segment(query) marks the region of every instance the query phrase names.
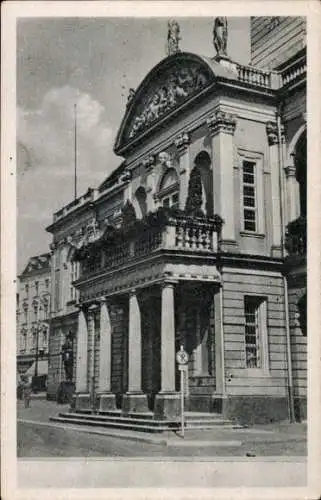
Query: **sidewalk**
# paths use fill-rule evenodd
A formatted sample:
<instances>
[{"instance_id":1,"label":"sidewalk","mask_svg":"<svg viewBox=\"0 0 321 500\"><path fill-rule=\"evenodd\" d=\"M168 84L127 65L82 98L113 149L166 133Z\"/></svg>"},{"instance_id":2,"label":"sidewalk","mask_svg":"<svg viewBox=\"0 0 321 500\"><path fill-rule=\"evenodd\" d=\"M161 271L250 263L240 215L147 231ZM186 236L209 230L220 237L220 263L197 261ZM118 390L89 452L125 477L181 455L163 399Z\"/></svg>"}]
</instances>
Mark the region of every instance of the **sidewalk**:
<instances>
[{"instance_id":1,"label":"sidewalk","mask_svg":"<svg viewBox=\"0 0 321 500\"><path fill-rule=\"evenodd\" d=\"M279 455L281 451L285 455L306 456L307 427L306 423L292 423L284 422L265 425L257 425L253 427L238 429L229 428L225 429L218 428L203 430L195 430L191 429L185 430L184 439L179 432L168 432L160 434L151 434L134 431L92 427L87 425L62 424L49 421L50 417L57 416L61 412L69 411L69 404L60 405L55 402L43 400L38 398L32 398L30 408L25 409L21 400L17 402L17 417L19 421L56 428L74 430L95 435L111 436L117 438L163 445L174 448L181 447L190 447L203 448L207 447L232 448L241 448L247 456L270 455L274 451Z\"/></svg>"}]
</instances>

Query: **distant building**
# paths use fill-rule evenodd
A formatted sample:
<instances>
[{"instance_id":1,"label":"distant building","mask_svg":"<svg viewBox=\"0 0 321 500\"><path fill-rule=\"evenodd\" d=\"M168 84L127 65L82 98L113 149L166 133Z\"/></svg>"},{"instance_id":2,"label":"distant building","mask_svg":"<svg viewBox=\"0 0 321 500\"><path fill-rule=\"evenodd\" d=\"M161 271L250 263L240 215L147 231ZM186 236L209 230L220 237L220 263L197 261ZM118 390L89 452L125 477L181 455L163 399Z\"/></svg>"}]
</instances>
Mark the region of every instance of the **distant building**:
<instances>
[{"instance_id":1,"label":"distant building","mask_svg":"<svg viewBox=\"0 0 321 500\"><path fill-rule=\"evenodd\" d=\"M212 411L242 421L266 421L306 417L307 371L306 312L306 76L305 21L300 18L280 19L252 18L252 65L245 66L231 60L226 52L228 31L226 18L216 18L213 39L217 54L211 58L178 50L158 63L144 78L127 105L113 150L124 160L97 190L91 190L56 213L48 230L53 236L52 287L53 291L52 344L58 359L64 337L71 331L74 341L74 380L76 388L73 404L74 411L93 408L98 411L121 408L124 414L153 410L155 419L174 419L179 415L179 373L174 355L182 344L189 355L188 372L187 407L194 411ZM286 60L282 59L281 43L286 49ZM50 380L58 371L51 365ZM292 29L293 37L286 35Z\"/></svg>"},{"instance_id":2,"label":"distant building","mask_svg":"<svg viewBox=\"0 0 321 500\"><path fill-rule=\"evenodd\" d=\"M51 301L51 261L49 252L30 258L27 265L23 271L18 277L17 310L17 369L19 373L24 373L28 370L34 374L38 371L38 375L46 375L48 359L49 328Z\"/></svg>"}]
</instances>

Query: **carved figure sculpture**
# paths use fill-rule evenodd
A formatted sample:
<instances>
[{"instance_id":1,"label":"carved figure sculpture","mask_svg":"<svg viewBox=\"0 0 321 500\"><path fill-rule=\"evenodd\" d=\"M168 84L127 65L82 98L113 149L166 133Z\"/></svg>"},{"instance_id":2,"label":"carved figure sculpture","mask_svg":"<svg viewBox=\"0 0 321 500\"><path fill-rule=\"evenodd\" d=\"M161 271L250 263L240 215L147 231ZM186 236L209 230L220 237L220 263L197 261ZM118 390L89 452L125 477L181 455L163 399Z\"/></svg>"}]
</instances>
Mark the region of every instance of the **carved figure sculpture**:
<instances>
[{"instance_id":1,"label":"carved figure sculpture","mask_svg":"<svg viewBox=\"0 0 321 500\"><path fill-rule=\"evenodd\" d=\"M167 48L167 55L169 56L176 53L180 51L179 47L180 35L180 27L177 21L176 20L172 20L168 22Z\"/></svg>"},{"instance_id":2,"label":"carved figure sculpture","mask_svg":"<svg viewBox=\"0 0 321 500\"><path fill-rule=\"evenodd\" d=\"M214 19L213 36L213 41L214 47L217 53L217 56L227 55L227 40L228 34L227 17L217 17Z\"/></svg>"}]
</instances>

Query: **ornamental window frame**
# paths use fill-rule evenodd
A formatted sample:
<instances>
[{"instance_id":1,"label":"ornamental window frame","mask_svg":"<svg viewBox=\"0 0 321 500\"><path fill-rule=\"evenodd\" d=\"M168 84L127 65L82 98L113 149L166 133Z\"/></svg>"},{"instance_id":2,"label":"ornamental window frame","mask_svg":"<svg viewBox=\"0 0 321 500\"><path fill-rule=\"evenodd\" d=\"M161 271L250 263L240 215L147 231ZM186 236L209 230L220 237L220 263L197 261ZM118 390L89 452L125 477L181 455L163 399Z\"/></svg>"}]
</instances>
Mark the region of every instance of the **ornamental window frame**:
<instances>
[{"instance_id":1,"label":"ornamental window frame","mask_svg":"<svg viewBox=\"0 0 321 500\"><path fill-rule=\"evenodd\" d=\"M265 205L264 190L264 158L262 153L242 149L238 149L239 178L240 186L240 216L241 234L250 235L265 235L264 207ZM246 222L250 223L252 219L255 223L255 229L246 228ZM249 172L244 172L244 166L250 167L248 166L253 165L253 175ZM253 195L245 194L245 188L248 188L248 193L251 188L253 188ZM250 212L254 213L254 219L245 216L250 214ZM255 203L253 207L250 202L251 197ZM246 210L248 214L244 214Z\"/></svg>"},{"instance_id":2,"label":"ornamental window frame","mask_svg":"<svg viewBox=\"0 0 321 500\"><path fill-rule=\"evenodd\" d=\"M262 374L269 375L269 360L268 337L268 325L267 318L268 298L265 296L250 294L246 294L244 297L244 353L245 356L244 361L244 367L247 371L249 375ZM252 358L252 364L250 354L251 350L255 350L255 354ZM250 337L255 337L255 343L250 342Z\"/></svg>"},{"instance_id":3,"label":"ornamental window frame","mask_svg":"<svg viewBox=\"0 0 321 500\"><path fill-rule=\"evenodd\" d=\"M179 208L179 200L180 188L179 177L176 168L172 166L166 169L166 171L162 174L159 185L159 189L157 193L157 199L159 200L159 204L165 208ZM176 177L176 181L166 187L162 187L164 182L166 178L170 172L174 172Z\"/></svg>"}]
</instances>

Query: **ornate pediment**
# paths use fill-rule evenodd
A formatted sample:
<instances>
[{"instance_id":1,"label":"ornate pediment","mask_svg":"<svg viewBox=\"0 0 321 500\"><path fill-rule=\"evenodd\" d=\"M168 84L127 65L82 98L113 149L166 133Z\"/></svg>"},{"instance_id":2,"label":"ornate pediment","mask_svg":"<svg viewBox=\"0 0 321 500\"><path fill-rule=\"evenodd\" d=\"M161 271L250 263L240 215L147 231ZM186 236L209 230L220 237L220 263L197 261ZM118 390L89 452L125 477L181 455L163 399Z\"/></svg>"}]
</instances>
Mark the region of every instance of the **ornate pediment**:
<instances>
[{"instance_id":1,"label":"ornate pediment","mask_svg":"<svg viewBox=\"0 0 321 500\"><path fill-rule=\"evenodd\" d=\"M131 98L115 144L115 151L118 152L123 146L133 141L146 131L165 118L170 115L183 104L188 101L203 90L212 83L214 76L213 70L205 59L193 54L185 53L179 53L165 59L149 73L142 83Z\"/></svg>"}]
</instances>

